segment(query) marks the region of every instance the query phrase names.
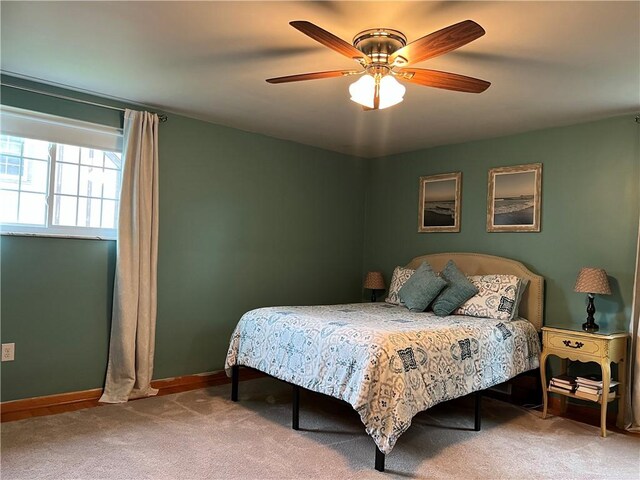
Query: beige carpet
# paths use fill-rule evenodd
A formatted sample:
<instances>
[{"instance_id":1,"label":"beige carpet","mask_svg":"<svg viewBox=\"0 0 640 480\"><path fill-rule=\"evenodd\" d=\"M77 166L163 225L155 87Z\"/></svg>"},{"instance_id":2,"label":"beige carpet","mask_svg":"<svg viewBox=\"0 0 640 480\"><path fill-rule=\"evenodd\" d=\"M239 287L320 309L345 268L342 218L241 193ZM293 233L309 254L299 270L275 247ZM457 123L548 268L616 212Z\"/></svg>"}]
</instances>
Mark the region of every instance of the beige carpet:
<instances>
[{"instance_id":1,"label":"beige carpet","mask_svg":"<svg viewBox=\"0 0 640 480\"><path fill-rule=\"evenodd\" d=\"M231 479L322 478L326 479L409 478L520 479L524 478L585 479L591 478L640 479L640 439L615 433L604 439L599 437L597 428L558 418L540 420L540 414L490 399L484 399L482 432L472 432L473 413L471 399L456 400L419 414L386 460L387 473L373 471L374 444L364 431L355 412L347 405L319 395L303 392L301 400L301 431L290 430L290 387L270 378L240 383L240 403L229 402L229 385L161 397L2 424L1 465L2 479L196 479L200 478Z\"/></svg>"}]
</instances>

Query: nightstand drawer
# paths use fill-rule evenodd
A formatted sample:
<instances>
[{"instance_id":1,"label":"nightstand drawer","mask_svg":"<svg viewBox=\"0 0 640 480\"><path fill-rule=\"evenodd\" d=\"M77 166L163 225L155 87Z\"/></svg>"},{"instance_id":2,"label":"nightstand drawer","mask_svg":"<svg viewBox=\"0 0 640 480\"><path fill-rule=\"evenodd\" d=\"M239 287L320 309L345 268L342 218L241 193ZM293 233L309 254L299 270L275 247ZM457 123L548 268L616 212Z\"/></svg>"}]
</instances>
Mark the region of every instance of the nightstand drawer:
<instances>
[{"instance_id":1,"label":"nightstand drawer","mask_svg":"<svg viewBox=\"0 0 640 480\"><path fill-rule=\"evenodd\" d=\"M563 351L569 353L594 356L595 357L606 355L605 348L604 349L606 342L601 341L568 334L561 334L553 333L551 334L547 334L547 339L546 337L548 347L558 351Z\"/></svg>"}]
</instances>

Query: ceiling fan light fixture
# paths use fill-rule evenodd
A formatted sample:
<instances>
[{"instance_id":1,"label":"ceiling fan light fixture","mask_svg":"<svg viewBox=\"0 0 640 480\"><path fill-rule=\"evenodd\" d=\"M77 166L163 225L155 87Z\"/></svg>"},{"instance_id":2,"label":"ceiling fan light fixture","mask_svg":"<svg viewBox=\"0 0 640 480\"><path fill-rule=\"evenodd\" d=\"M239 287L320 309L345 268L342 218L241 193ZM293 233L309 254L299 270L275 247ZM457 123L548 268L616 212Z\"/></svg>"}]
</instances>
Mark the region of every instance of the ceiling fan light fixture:
<instances>
[{"instance_id":1,"label":"ceiling fan light fixture","mask_svg":"<svg viewBox=\"0 0 640 480\"><path fill-rule=\"evenodd\" d=\"M375 84L375 79L370 75L366 74L350 85L349 92L351 96L351 100L359 104L369 108L374 108L374 98L376 85Z\"/></svg>"},{"instance_id":2,"label":"ceiling fan light fixture","mask_svg":"<svg viewBox=\"0 0 640 480\"><path fill-rule=\"evenodd\" d=\"M387 108L397 104L403 101L403 97L406 91L406 87L398 82L395 78L390 75L386 75L380 81L380 96L379 109Z\"/></svg>"},{"instance_id":3,"label":"ceiling fan light fixture","mask_svg":"<svg viewBox=\"0 0 640 480\"><path fill-rule=\"evenodd\" d=\"M379 81L379 104L378 109L384 109L397 104L403 101L403 97L407 89L390 75L385 75ZM375 108L374 103L376 84L376 79L372 76L367 74L362 76L359 80L350 85L349 90L352 101L369 108Z\"/></svg>"}]
</instances>

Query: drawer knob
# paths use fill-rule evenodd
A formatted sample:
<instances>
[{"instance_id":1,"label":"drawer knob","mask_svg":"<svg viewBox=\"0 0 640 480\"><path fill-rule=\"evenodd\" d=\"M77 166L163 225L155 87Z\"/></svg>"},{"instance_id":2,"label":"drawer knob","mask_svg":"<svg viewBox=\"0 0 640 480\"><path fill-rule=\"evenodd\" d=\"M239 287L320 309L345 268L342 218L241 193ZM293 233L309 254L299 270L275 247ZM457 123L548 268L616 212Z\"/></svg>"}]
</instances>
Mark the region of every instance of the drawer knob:
<instances>
[{"instance_id":1,"label":"drawer knob","mask_svg":"<svg viewBox=\"0 0 640 480\"><path fill-rule=\"evenodd\" d=\"M570 340L563 340L564 345L571 348L578 349L579 349L585 345L581 342L576 341L574 346Z\"/></svg>"}]
</instances>

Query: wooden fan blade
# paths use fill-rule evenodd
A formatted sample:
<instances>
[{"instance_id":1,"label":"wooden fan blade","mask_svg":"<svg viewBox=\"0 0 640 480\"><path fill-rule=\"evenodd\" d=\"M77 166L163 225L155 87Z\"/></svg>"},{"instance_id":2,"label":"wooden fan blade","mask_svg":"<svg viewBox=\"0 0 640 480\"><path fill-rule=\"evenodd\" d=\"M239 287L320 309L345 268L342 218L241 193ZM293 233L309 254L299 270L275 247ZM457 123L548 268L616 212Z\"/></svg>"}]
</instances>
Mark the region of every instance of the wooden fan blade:
<instances>
[{"instance_id":1,"label":"wooden fan blade","mask_svg":"<svg viewBox=\"0 0 640 480\"><path fill-rule=\"evenodd\" d=\"M336 70L332 71L316 72L311 73L299 74L281 77L272 78L266 79L267 82L274 84L319 79L338 77L356 74L361 72L347 70Z\"/></svg>"},{"instance_id":2,"label":"wooden fan blade","mask_svg":"<svg viewBox=\"0 0 640 480\"><path fill-rule=\"evenodd\" d=\"M450 52L480 37L485 34L485 30L475 22L471 20L467 20L450 26L418 39L393 53L389 58L389 63L393 63L397 59L403 63L398 65L412 64Z\"/></svg>"},{"instance_id":3,"label":"wooden fan blade","mask_svg":"<svg viewBox=\"0 0 640 480\"><path fill-rule=\"evenodd\" d=\"M467 76L446 72L424 69L413 69L400 69L396 78L421 85L426 86L450 90L471 93L480 93L486 90L491 84L490 82Z\"/></svg>"},{"instance_id":4,"label":"wooden fan blade","mask_svg":"<svg viewBox=\"0 0 640 480\"><path fill-rule=\"evenodd\" d=\"M307 21L291 21L290 25L318 42L351 59L363 59L367 64L371 63L371 59L365 54L352 45L327 31Z\"/></svg>"}]
</instances>

